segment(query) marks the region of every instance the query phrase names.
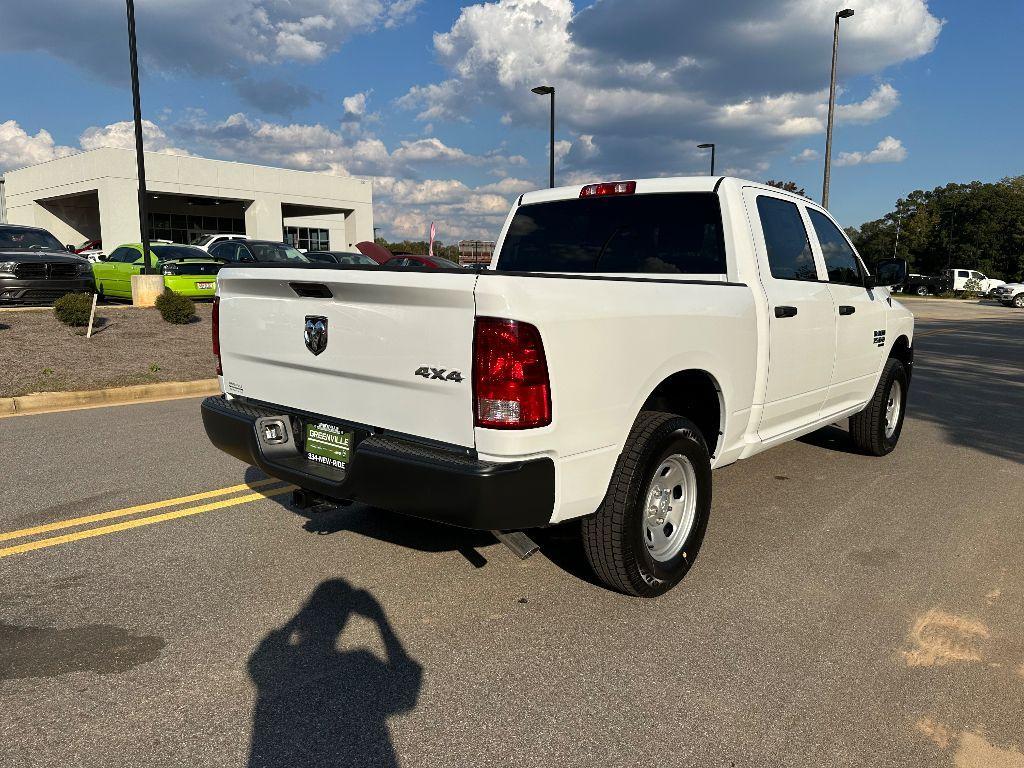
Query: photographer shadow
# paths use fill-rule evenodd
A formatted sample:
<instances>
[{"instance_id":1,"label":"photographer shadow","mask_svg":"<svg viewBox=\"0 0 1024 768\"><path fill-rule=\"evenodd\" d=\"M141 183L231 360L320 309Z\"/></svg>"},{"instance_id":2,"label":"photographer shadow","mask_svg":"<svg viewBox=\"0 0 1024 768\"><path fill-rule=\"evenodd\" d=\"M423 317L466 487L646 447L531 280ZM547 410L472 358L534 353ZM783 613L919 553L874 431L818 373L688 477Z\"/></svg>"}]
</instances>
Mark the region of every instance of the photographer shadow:
<instances>
[{"instance_id":1,"label":"photographer shadow","mask_svg":"<svg viewBox=\"0 0 1024 768\"><path fill-rule=\"evenodd\" d=\"M377 600L368 592L354 588L344 579L332 579L319 584L303 607L287 624L269 633L250 656L247 668L257 690L248 767L253 768L294 768L300 766L392 767L398 764L386 722L389 717L415 708L422 682L422 667L408 655ZM368 649L341 641L351 618L362 617L373 623L383 642L385 659Z\"/></svg>"}]
</instances>

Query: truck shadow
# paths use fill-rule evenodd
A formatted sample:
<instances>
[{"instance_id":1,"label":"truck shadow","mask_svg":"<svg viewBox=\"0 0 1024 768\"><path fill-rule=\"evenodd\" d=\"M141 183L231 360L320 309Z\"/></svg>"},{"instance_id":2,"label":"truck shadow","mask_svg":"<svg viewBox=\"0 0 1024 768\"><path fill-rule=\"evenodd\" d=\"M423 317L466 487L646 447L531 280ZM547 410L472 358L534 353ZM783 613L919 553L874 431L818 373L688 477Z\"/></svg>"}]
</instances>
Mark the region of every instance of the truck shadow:
<instances>
[{"instance_id":1,"label":"truck shadow","mask_svg":"<svg viewBox=\"0 0 1024 768\"><path fill-rule=\"evenodd\" d=\"M389 717L415 709L422 683L422 667L407 653L378 601L367 591L355 589L342 578L322 582L291 621L267 634L248 659L248 671L257 691L248 764L250 768L294 768L298 766L398 766L387 723ZM353 617L361 617L371 622L384 645L384 659L364 646L362 635L346 640L345 631Z\"/></svg>"},{"instance_id":2,"label":"truck shadow","mask_svg":"<svg viewBox=\"0 0 1024 768\"><path fill-rule=\"evenodd\" d=\"M356 503L346 506L328 506L320 508L304 509L294 506L289 495L273 498L277 504L292 513L305 518L304 530L317 535L329 535L346 532L368 537L387 543L428 553L459 552L475 567L483 567L488 561L477 549L497 545L497 541L489 532L467 530ZM251 482L266 477L259 469L249 466L245 474L245 482Z\"/></svg>"},{"instance_id":3,"label":"truck shadow","mask_svg":"<svg viewBox=\"0 0 1024 768\"><path fill-rule=\"evenodd\" d=\"M1024 345L1021 332L1024 328L1024 315L1012 315L1004 319L930 321L921 330L922 336L916 345L915 368L910 388L904 437L914 428L913 421L930 422L941 428L947 442L1024 464L1024 445L1012 437L1024 430ZM832 425L797 439L801 443L829 450L854 454L860 453L844 428Z\"/></svg>"}]
</instances>

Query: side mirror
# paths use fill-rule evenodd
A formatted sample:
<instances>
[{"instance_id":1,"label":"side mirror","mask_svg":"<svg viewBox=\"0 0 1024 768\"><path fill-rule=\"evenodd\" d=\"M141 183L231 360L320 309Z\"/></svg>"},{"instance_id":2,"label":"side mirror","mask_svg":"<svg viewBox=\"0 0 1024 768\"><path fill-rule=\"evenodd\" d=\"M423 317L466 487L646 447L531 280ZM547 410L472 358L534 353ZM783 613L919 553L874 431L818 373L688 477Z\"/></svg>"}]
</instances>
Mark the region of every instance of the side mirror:
<instances>
[{"instance_id":1,"label":"side mirror","mask_svg":"<svg viewBox=\"0 0 1024 768\"><path fill-rule=\"evenodd\" d=\"M906 260L893 258L879 261L875 263L874 275L873 278L876 285L889 286L901 285L906 280L908 272L908 266Z\"/></svg>"},{"instance_id":2,"label":"side mirror","mask_svg":"<svg viewBox=\"0 0 1024 768\"><path fill-rule=\"evenodd\" d=\"M76 248L75 247L75 246L71 244L67 244L66 246L66 250L71 253L75 253Z\"/></svg>"}]
</instances>

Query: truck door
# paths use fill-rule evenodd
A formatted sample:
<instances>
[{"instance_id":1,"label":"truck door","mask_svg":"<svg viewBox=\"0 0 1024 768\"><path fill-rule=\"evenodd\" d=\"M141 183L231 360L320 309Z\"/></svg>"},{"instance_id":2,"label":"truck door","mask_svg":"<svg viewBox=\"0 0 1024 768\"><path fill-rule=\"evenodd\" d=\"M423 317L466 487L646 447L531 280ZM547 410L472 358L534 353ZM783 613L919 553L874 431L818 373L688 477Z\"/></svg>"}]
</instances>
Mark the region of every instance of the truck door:
<instances>
[{"instance_id":1,"label":"truck door","mask_svg":"<svg viewBox=\"0 0 1024 768\"><path fill-rule=\"evenodd\" d=\"M791 197L762 190L747 189L745 195L756 247L759 277L768 305L768 371L758 432L761 439L770 439L805 425L816 418L826 396L834 362L836 318L823 268L811 247L804 215Z\"/></svg>"},{"instance_id":2,"label":"truck door","mask_svg":"<svg viewBox=\"0 0 1024 768\"><path fill-rule=\"evenodd\" d=\"M807 213L812 225L815 244L825 265L836 316L836 356L828 393L822 415L839 411L866 401L874 390L885 353L885 340L888 304L883 287L869 290L865 286L866 271L845 235L826 213L808 206Z\"/></svg>"}]
</instances>

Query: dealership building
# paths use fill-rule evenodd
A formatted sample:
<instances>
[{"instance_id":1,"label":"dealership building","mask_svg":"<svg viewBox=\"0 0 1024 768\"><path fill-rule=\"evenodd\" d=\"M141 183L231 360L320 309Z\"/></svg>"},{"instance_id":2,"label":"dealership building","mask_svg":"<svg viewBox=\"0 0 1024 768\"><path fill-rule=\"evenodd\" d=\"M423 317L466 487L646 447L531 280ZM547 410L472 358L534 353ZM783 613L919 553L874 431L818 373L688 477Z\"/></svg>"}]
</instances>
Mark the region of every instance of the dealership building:
<instances>
[{"instance_id":1,"label":"dealership building","mask_svg":"<svg viewBox=\"0 0 1024 768\"><path fill-rule=\"evenodd\" d=\"M184 156L146 152L145 157L148 194L146 202L149 238L188 243L207 233L236 233L259 239L289 242L299 248L348 251L361 241L373 239L372 195L371 182L365 179ZM99 148L5 173L0 189L0 221L44 227L65 244L77 244L99 238L108 253L120 244L140 241L136 160L133 149Z\"/></svg>"}]
</instances>

